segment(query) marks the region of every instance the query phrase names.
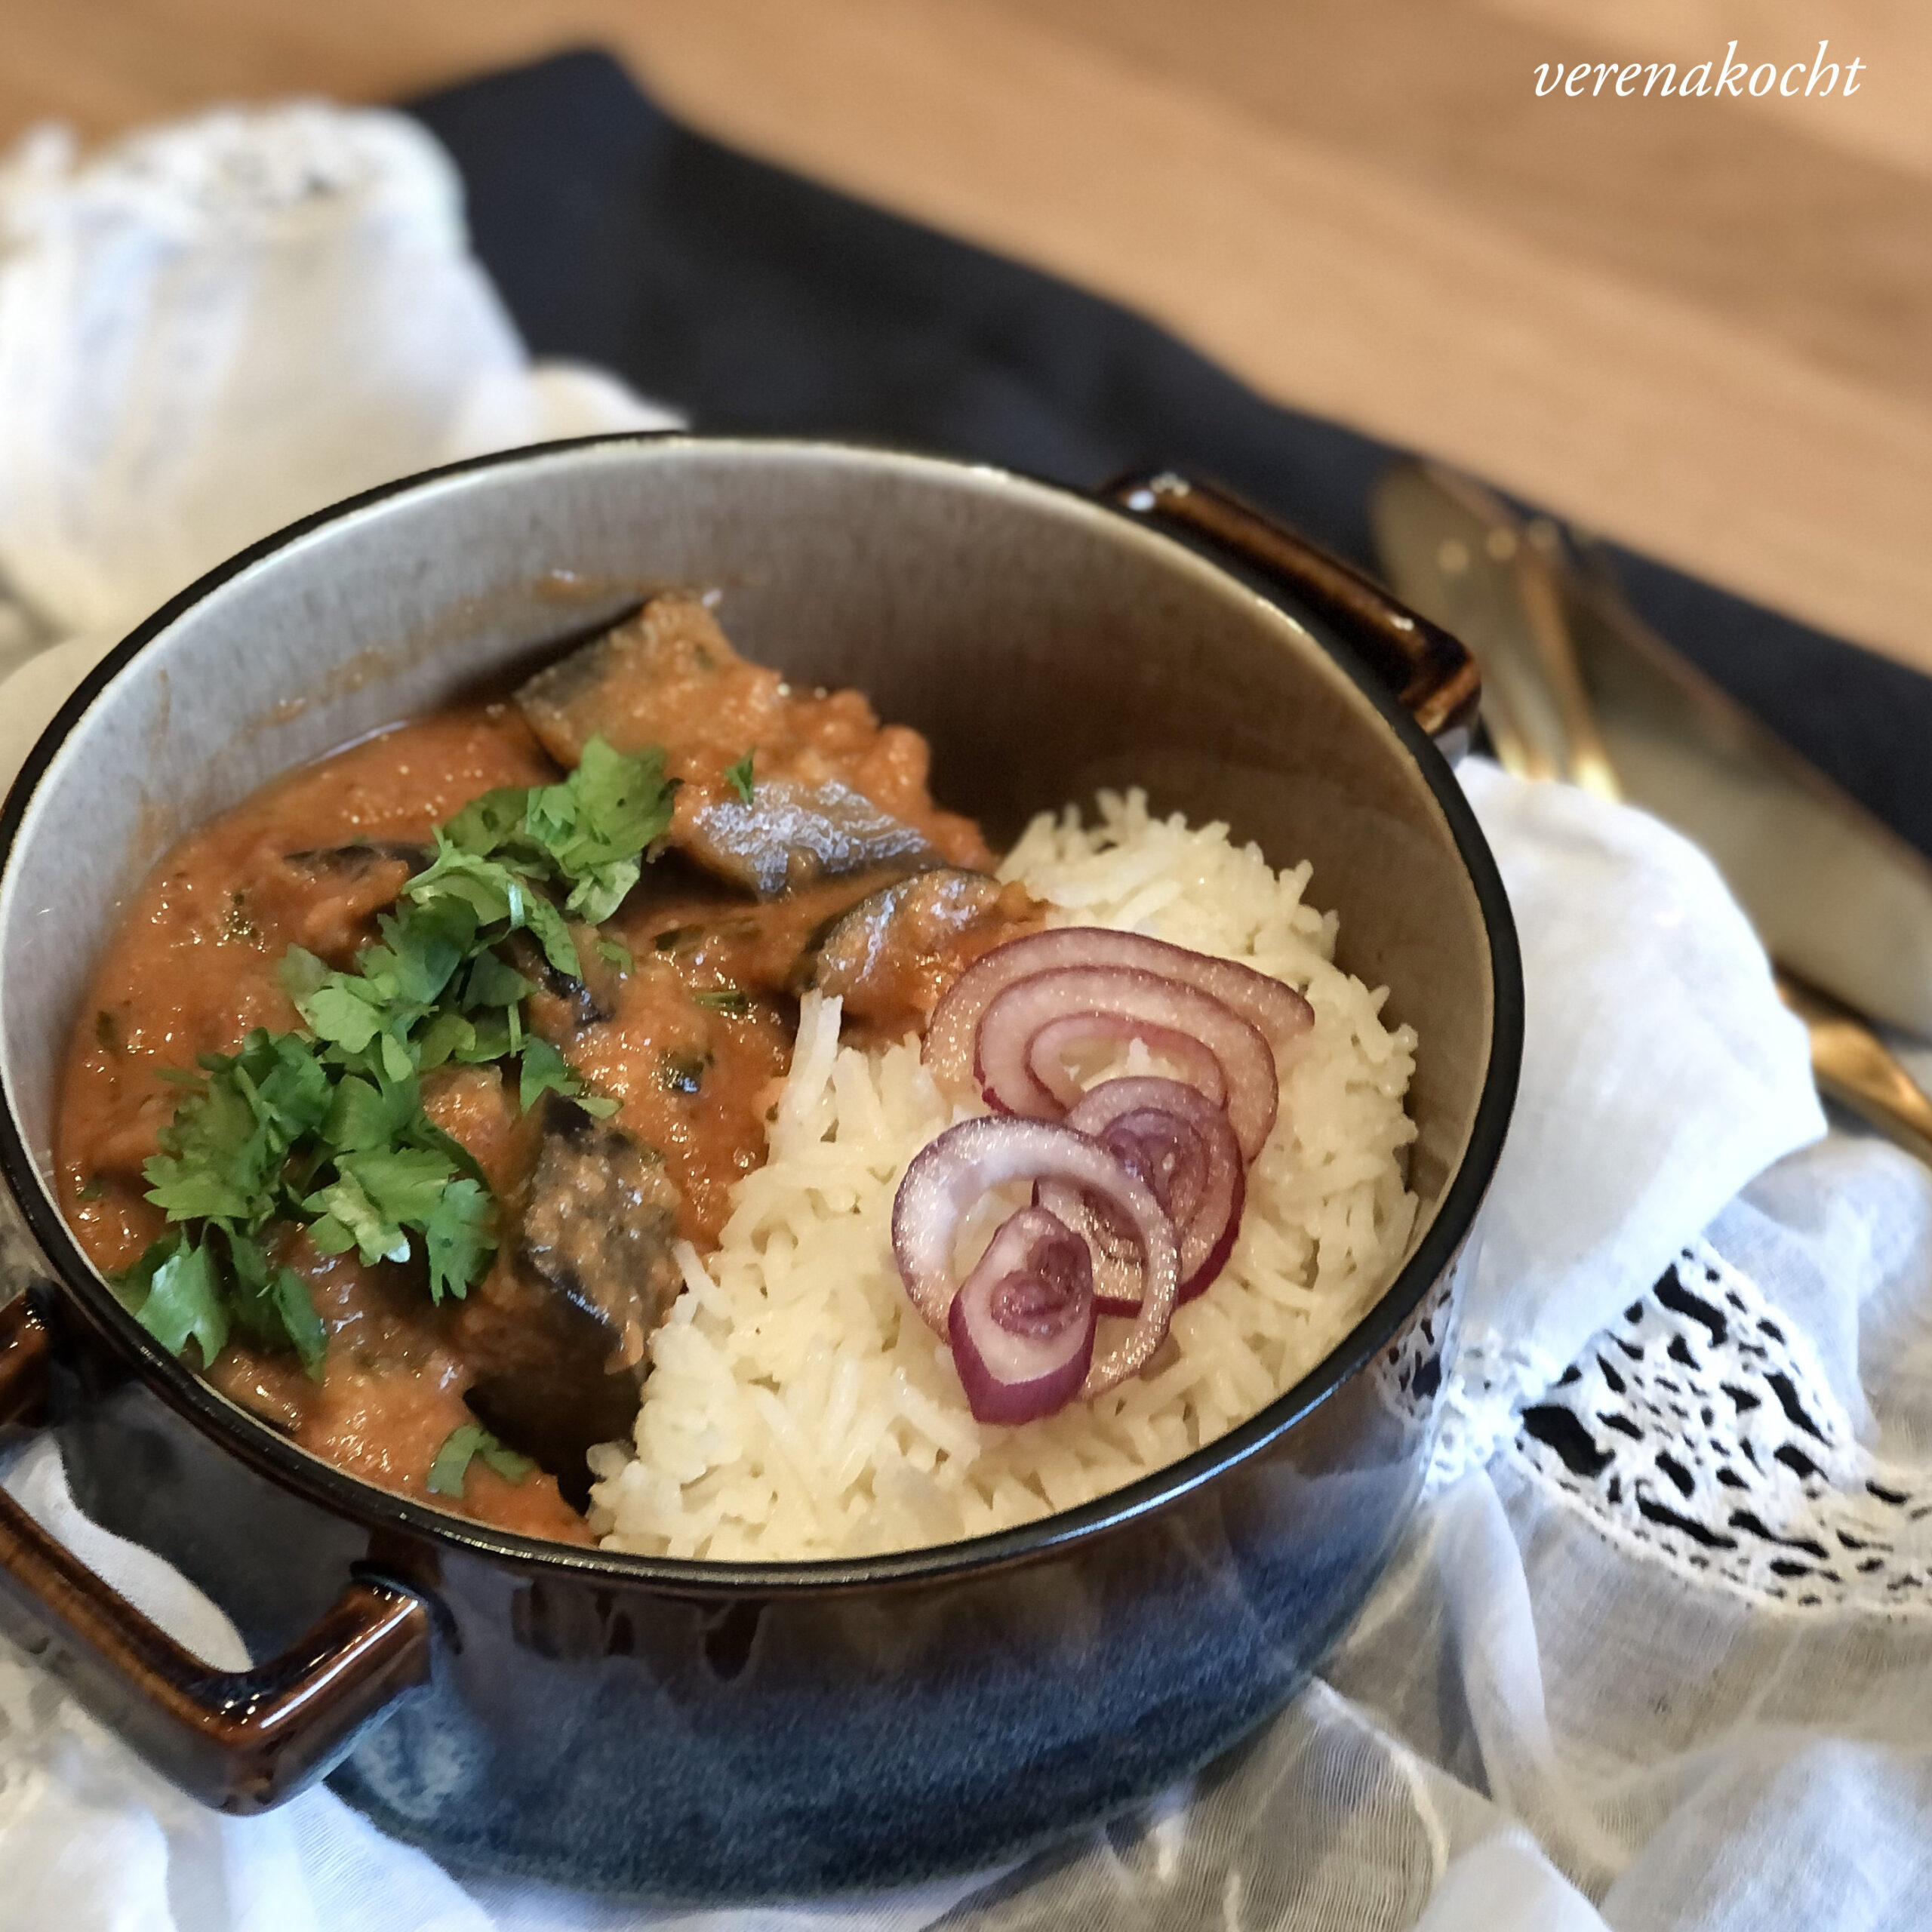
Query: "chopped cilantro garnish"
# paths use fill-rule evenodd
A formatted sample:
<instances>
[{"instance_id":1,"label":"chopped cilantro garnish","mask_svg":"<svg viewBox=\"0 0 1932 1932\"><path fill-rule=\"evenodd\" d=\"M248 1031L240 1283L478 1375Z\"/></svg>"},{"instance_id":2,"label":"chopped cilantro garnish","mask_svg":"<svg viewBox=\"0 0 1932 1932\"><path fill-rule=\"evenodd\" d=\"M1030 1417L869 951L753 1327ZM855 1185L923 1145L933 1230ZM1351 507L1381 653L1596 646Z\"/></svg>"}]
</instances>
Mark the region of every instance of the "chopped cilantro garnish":
<instances>
[{"instance_id":1,"label":"chopped cilantro garnish","mask_svg":"<svg viewBox=\"0 0 1932 1932\"><path fill-rule=\"evenodd\" d=\"M595 736L585 744L577 768L556 786L495 791L472 803L438 834L437 862L405 889L411 895L454 891L466 894L485 920L509 918L513 927L528 924L557 969L580 978L574 949L555 908L543 896L517 890L533 881L555 881L568 888L562 912L594 925L608 918L638 880L645 856L669 827L675 787L665 777L663 752L655 746L626 757Z\"/></svg>"},{"instance_id":2,"label":"chopped cilantro garnish","mask_svg":"<svg viewBox=\"0 0 1932 1932\"><path fill-rule=\"evenodd\" d=\"M726 986L694 992L691 996L693 1004L711 1010L740 1015L748 1010L750 1002L747 995L737 986Z\"/></svg>"},{"instance_id":3,"label":"chopped cilantro garnish","mask_svg":"<svg viewBox=\"0 0 1932 1932\"><path fill-rule=\"evenodd\" d=\"M595 925L615 910L670 822L672 791L657 748L626 758L593 738L578 768L557 785L485 793L437 832L434 861L411 878L349 971L292 947L279 974L304 1030L279 1035L256 1029L235 1056L201 1055L198 1072L158 1069L188 1089L144 1170L152 1201L174 1226L115 1283L137 1318L173 1353L194 1339L209 1364L237 1326L261 1346L291 1347L318 1375L327 1336L300 1275L272 1261L278 1227L303 1226L324 1254L355 1252L364 1263L419 1262L433 1300L463 1296L487 1269L497 1243L494 1201L474 1159L423 1112L420 1076L445 1063L481 1063L518 1057L518 1097L525 1110L553 1091L602 1118L617 1110L615 1098L594 1094L552 1044L526 1032L522 1008L535 986L496 949L514 934L526 931L557 972L581 977L569 918ZM112 1051L112 1020L102 1014L96 1035ZM485 1435L481 1452L521 1462Z\"/></svg>"},{"instance_id":4,"label":"chopped cilantro garnish","mask_svg":"<svg viewBox=\"0 0 1932 1932\"><path fill-rule=\"evenodd\" d=\"M630 949L620 942L608 939L599 939L597 951L605 962L622 973L629 973L635 967L635 958Z\"/></svg>"},{"instance_id":5,"label":"chopped cilantro garnish","mask_svg":"<svg viewBox=\"0 0 1932 1932\"><path fill-rule=\"evenodd\" d=\"M752 802L754 793L753 779L754 751L748 751L743 758L727 768L724 775L743 803L748 806Z\"/></svg>"},{"instance_id":6,"label":"chopped cilantro garnish","mask_svg":"<svg viewBox=\"0 0 1932 1932\"><path fill-rule=\"evenodd\" d=\"M180 1355L191 1337L198 1343L205 1363L211 1363L226 1345L230 1321L207 1246L189 1243L179 1235L152 1244L123 1278L136 1318L170 1353Z\"/></svg>"},{"instance_id":7,"label":"chopped cilantro garnish","mask_svg":"<svg viewBox=\"0 0 1932 1932\"><path fill-rule=\"evenodd\" d=\"M285 1266L272 1270L260 1245L245 1236L233 1235L229 1243L235 1280L231 1303L236 1321L257 1342L270 1347L287 1343L294 1348L311 1377L319 1380L327 1343L327 1331L314 1307L306 1281L294 1270Z\"/></svg>"},{"instance_id":8,"label":"chopped cilantro garnish","mask_svg":"<svg viewBox=\"0 0 1932 1932\"><path fill-rule=\"evenodd\" d=\"M100 1199L104 1192L104 1181L100 1175L94 1174L75 1188L75 1198L78 1201L88 1202Z\"/></svg>"},{"instance_id":9,"label":"chopped cilantro garnish","mask_svg":"<svg viewBox=\"0 0 1932 1932\"><path fill-rule=\"evenodd\" d=\"M509 1482L521 1482L537 1467L534 1460L509 1449L479 1424L465 1424L452 1431L438 1451L428 1473L427 1486L431 1493L460 1498L464 1492L468 1469L471 1461L480 1457L488 1466Z\"/></svg>"},{"instance_id":10,"label":"chopped cilantro garnish","mask_svg":"<svg viewBox=\"0 0 1932 1932\"><path fill-rule=\"evenodd\" d=\"M552 1044L533 1035L525 1041L521 1057L519 1102L523 1110L528 1111L546 1091L553 1091L574 1100L579 1106L598 1118L606 1118L617 1111L619 1103L614 1097L592 1094Z\"/></svg>"}]
</instances>

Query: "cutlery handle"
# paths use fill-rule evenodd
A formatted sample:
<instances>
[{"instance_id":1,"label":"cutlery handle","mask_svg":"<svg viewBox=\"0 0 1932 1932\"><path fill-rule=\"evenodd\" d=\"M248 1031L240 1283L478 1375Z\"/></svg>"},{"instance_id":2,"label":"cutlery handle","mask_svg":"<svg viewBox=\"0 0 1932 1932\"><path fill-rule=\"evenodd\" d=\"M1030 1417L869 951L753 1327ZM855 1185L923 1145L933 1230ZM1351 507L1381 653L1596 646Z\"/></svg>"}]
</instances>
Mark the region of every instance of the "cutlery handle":
<instances>
[{"instance_id":1,"label":"cutlery handle","mask_svg":"<svg viewBox=\"0 0 1932 1932\"><path fill-rule=\"evenodd\" d=\"M1774 974L1779 995L1807 1026L1815 1082L1823 1096L1853 1112L1906 1150L1932 1166L1932 1100L1918 1087L1904 1066L1859 1016L1780 968Z\"/></svg>"},{"instance_id":2,"label":"cutlery handle","mask_svg":"<svg viewBox=\"0 0 1932 1932\"><path fill-rule=\"evenodd\" d=\"M246 1672L222 1672L191 1654L82 1564L12 1497L0 1490L0 1629L63 1679L81 1703L172 1783L204 1802L237 1814L266 1810L291 1797L327 1769L400 1697L429 1680L432 1618L423 1601L401 1588L374 1580L354 1579L319 1622L281 1655ZM52 1339L29 1291L0 1310L0 1428L42 1420Z\"/></svg>"},{"instance_id":3,"label":"cutlery handle","mask_svg":"<svg viewBox=\"0 0 1932 1932\"><path fill-rule=\"evenodd\" d=\"M1466 749L1481 696L1480 676L1473 657L1453 635L1401 605L1368 576L1297 536L1266 513L1217 485L1165 469L1128 475L1105 486L1101 496L1138 517L1226 558L1281 589L1328 625L1367 664L1414 720L1453 758Z\"/></svg>"}]
</instances>

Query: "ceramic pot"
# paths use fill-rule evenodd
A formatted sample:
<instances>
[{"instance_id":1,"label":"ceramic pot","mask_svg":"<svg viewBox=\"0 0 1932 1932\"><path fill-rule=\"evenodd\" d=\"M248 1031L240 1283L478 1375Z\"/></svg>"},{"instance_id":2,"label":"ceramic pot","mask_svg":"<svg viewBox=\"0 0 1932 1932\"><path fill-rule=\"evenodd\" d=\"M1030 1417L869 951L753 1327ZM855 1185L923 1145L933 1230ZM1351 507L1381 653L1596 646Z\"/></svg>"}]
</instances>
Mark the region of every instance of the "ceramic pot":
<instances>
[{"instance_id":1,"label":"ceramic pot","mask_svg":"<svg viewBox=\"0 0 1932 1932\"><path fill-rule=\"evenodd\" d=\"M841 446L677 437L608 438L512 453L377 490L270 538L205 578L137 630L91 675L33 752L0 820L0 1166L31 1240L32 1287L0 1315L0 1419L55 1429L82 1506L168 1558L233 1616L263 1666L226 1675L187 1655L0 1499L0 1617L141 1752L188 1790L235 1811L275 1804L318 1774L383 1826L457 1863L659 1897L714 1900L907 1881L1009 1856L1117 1810L1221 1751L1292 1695L1369 1591L1418 1494L1462 1277L1512 1102L1522 1028L1519 965L1494 862L1432 736L1466 728L1477 693L1466 655L1361 578L1210 488L1159 475L1091 498L985 467ZM769 1564L649 1559L521 1540L380 1492L309 1457L165 1355L114 1300L61 1221L50 1152L62 1052L89 973L131 891L168 843L280 772L381 724L508 680L669 585L716 589L734 642L804 681L857 687L932 742L935 795L1008 839L1033 811L1121 784L1313 867L1315 899L1340 914L1341 959L1420 1031L1411 1177L1423 1209L1409 1257L1374 1311L1304 1381L1208 1448L1088 1506L981 1540L865 1560Z\"/></svg>"}]
</instances>

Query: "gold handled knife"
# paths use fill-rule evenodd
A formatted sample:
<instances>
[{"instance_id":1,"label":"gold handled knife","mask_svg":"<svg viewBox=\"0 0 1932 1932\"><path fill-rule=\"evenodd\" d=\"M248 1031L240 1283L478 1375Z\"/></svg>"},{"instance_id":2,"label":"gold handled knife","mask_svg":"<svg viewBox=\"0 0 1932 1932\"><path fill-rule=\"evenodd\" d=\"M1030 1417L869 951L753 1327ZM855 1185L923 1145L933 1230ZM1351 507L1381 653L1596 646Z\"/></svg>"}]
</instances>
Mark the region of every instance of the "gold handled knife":
<instances>
[{"instance_id":1,"label":"gold handled knife","mask_svg":"<svg viewBox=\"0 0 1932 1932\"><path fill-rule=\"evenodd\" d=\"M1580 571L1560 531L1543 520L1526 525L1482 485L1433 465L1406 464L1389 473L1370 505L1384 571L1400 597L1463 638L1484 673L1483 719L1506 766L1528 777L1564 777L1607 797L1626 796L1675 826L1710 853L1776 958L1780 994L1806 1023L1820 1089L1932 1161L1932 1103L1852 1007L1932 1035L1932 866L1804 762L1641 624L1609 582Z\"/></svg>"},{"instance_id":2,"label":"gold handled knife","mask_svg":"<svg viewBox=\"0 0 1932 1932\"><path fill-rule=\"evenodd\" d=\"M1524 525L1482 487L1432 466L1407 463L1390 472L1375 492L1371 512L1384 571L1399 597L1464 640L1484 673L1484 722L1520 732L1555 767L1590 783L1593 757L1605 761L1628 798L1681 830L1712 856L1772 953L1806 980L1864 1014L1932 1038L1932 863L1824 777L1644 626L1611 589L1575 568L1554 525ZM1571 653L1580 688L1553 718L1516 700L1554 633ZM1576 726L1578 709L1595 716L1595 744Z\"/></svg>"}]
</instances>

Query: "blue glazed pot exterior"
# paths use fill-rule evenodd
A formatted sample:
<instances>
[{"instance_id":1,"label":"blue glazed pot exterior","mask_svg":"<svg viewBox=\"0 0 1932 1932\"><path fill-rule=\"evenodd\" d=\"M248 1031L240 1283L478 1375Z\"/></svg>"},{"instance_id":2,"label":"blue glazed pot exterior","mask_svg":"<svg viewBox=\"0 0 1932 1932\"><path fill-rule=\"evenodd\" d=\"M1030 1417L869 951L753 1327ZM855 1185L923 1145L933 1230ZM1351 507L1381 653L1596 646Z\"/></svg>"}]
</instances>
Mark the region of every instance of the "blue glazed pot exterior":
<instances>
[{"instance_id":1,"label":"blue glazed pot exterior","mask_svg":"<svg viewBox=\"0 0 1932 1932\"><path fill-rule=\"evenodd\" d=\"M497 1558L398 1540L372 1566L423 1591L441 1613L433 1681L366 1737L331 1778L336 1790L386 1829L460 1865L667 1900L722 1900L875 1887L987 1865L1081 1828L1158 1790L1227 1747L1292 1696L1364 1599L1411 1512L1426 1461L1466 1248L1397 1337L1293 1429L1210 1483L1097 1536L964 1575L858 1589L712 1595L517 1569ZM232 1614L258 1650L283 1644L331 1601L352 1562L372 1567L364 1534L242 1466L101 1360L71 1358L60 1434L77 1498L96 1519L160 1551Z\"/></svg>"},{"instance_id":2,"label":"blue glazed pot exterior","mask_svg":"<svg viewBox=\"0 0 1932 1932\"><path fill-rule=\"evenodd\" d=\"M335 1788L386 1827L462 1864L660 1898L716 1900L881 1885L985 1864L1078 1827L1155 1791L1225 1747L1293 1694L1371 1588L1419 1492L1475 1220L1507 1130L1522 1032L1521 985L1506 900L1482 837L1439 752L1321 622L1089 500L986 469L829 445L622 438L513 454L374 493L268 541L195 586L109 655L51 728L0 814L0 1166L39 1253L60 1360L54 1411L77 1497L91 1515L171 1559L233 1617L257 1657L281 1651L364 1571L416 1591L435 1614L433 1672L334 1769ZM1418 1029L1409 1181L1423 1204L1414 1247L1382 1300L1307 1379L1220 1440L1115 1496L974 1544L829 1564L717 1564L541 1545L447 1516L310 1459L158 1349L85 1262L51 1191L60 1060L80 993L75 962L97 955L123 896L170 840L289 766L380 724L507 678L666 583L720 586L734 638L797 676L858 688L933 742L934 792L1007 839L1036 811L1122 785L1314 867L1313 896L1340 916L1343 965L1389 992L1385 1017Z\"/></svg>"}]
</instances>

